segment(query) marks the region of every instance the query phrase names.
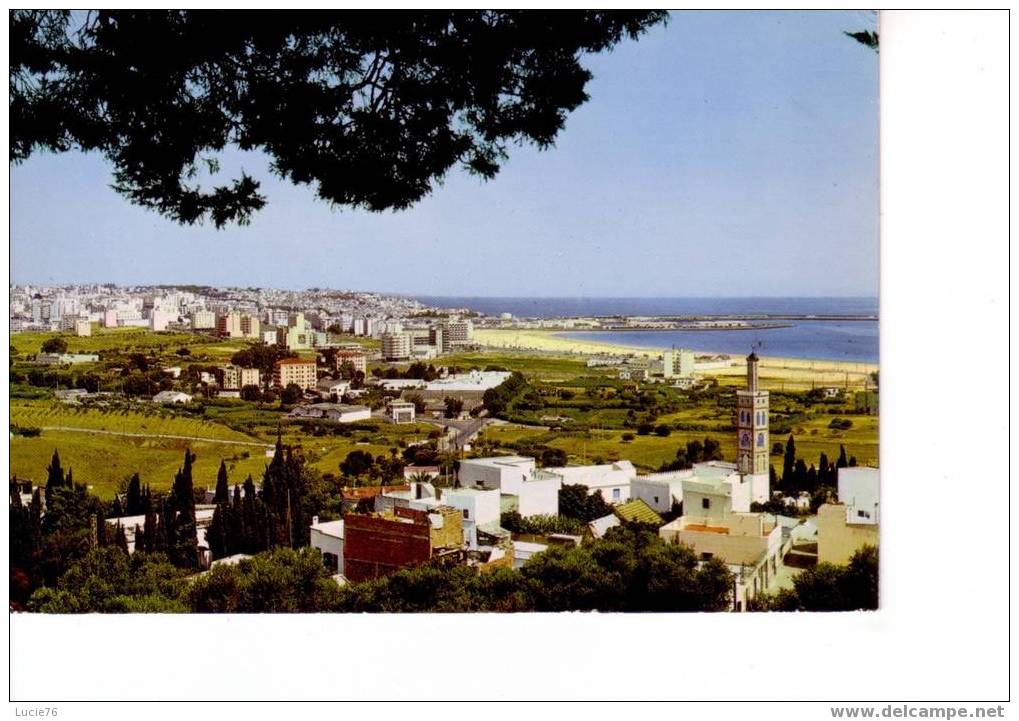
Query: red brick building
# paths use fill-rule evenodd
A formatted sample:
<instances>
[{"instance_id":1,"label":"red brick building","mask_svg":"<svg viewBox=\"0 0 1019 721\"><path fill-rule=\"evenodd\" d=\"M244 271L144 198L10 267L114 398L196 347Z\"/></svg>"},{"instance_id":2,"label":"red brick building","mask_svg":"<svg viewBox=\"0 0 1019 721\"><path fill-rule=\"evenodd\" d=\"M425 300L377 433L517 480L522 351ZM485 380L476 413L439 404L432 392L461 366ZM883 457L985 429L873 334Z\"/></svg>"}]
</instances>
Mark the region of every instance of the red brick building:
<instances>
[{"instance_id":1,"label":"red brick building","mask_svg":"<svg viewBox=\"0 0 1019 721\"><path fill-rule=\"evenodd\" d=\"M383 514L349 514L344 517L344 574L349 581L355 583L389 575L402 569L448 558L459 561L462 554L463 536L460 510L443 506L429 512L397 507Z\"/></svg>"}]
</instances>

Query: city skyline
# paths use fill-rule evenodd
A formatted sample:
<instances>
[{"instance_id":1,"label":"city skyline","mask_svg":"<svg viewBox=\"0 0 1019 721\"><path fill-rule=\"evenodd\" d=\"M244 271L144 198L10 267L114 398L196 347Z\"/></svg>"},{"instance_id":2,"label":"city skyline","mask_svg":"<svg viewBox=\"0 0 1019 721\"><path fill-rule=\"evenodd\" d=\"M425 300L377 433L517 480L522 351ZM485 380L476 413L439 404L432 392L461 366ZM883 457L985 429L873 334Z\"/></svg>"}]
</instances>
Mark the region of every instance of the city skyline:
<instances>
[{"instance_id":1,"label":"city skyline","mask_svg":"<svg viewBox=\"0 0 1019 721\"><path fill-rule=\"evenodd\" d=\"M262 181L270 204L245 228L182 227L128 203L109 189L110 171L100 159L77 154L39 155L12 169L11 281L46 285L93 282L306 288L346 288L407 296L494 297L876 297L878 284L877 55L842 34L874 21L869 13L694 13L675 13L667 26L586 61L595 76L587 88L591 99L570 116L556 146L547 152L515 147L501 173L487 184L455 171L428 198L405 212L380 214L330 209L306 189L271 179L254 154L226 153L224 172L242 166ZM303 253L278 254L301 241ZM108 258L124 259L112 268Z\"/></svg>"}]
</instances>

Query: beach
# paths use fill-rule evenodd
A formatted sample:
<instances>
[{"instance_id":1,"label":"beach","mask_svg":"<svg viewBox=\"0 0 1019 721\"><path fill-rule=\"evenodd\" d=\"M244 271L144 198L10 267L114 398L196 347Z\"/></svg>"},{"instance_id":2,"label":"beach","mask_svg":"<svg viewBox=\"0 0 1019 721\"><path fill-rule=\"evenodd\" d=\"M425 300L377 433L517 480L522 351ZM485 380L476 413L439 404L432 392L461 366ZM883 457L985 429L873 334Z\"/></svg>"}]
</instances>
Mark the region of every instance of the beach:
<instances>
[{"instance_id":1,"label":"beach","mask_svg":"<svg viewBox=\"0 0 1019 721\"><path fill-rule=\"evenodd\" d=\"M785 358L762 355L759 367L762 381L772 388L808 388L824 385L860 389L876 385L870 375L878 370L879 364L818 359L814 360ZM544 353L577 356L611 355L656 358L661 356L661 349L647 348L559 336L556 331L531 329L475 329L474 341L486 347L509 350L536 351ZM739 376L745 373L745 360L742 355L728 354L730 362L707 362L707 352L698 351L698 364L704 369L697 374L709 376Z\"/></svg>"}]
</instances>

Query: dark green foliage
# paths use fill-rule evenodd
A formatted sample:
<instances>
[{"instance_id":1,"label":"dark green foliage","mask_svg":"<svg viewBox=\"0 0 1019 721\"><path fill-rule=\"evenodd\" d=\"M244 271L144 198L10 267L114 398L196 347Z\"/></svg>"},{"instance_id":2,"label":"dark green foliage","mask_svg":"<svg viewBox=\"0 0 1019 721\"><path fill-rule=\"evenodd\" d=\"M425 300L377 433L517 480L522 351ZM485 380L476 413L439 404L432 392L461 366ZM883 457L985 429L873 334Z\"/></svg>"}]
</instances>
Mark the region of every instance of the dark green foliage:
<instances>
[{"instance_id":1,"label":"dark green foliage","mask_svg":"<svg viewBox=\"0 0 1019 721\"><path fill-rule=\"evenodd\" d=\"M837 611L874 610L878 608L879 594L879 552L874 546L865 546L853 554L848 565L840 566L829 563L820 563L815 567L803 570L794 580L794 590L786 589L775 595L760 595L751 606L751 610L780 611L798 610L811 611Z\"/></svg>"},{"instance_id":2,"label":"dark green foliage","mask_svg":"<svg viewBox=\"0 0 1019 721\"><path fill-rule=\"evenodd\" d=\"M844 31L844 34L860 43L879 53L879 34L875 31L860 31L854 32ZM876 383L876 371L874 375Z\"/></svg>"},{"instance_id":3,"label":"dark green foliage","mask_svg":"<svg viewBox=\"0 0 1019 721\"><path fill-rule=\"evenodd\" d=\"M836 469L848 467L848 463L846 451L844 445L840 445L840 451L838 460L836 462Z\"/></svg>"},{"instance_id":4,"label":"dark green foliage","mask_svg":"<svg viewBox=\"0 0 1019 721\"><path fill-rule=\"evenodd\" d=\"M257 181L245 175L208 189L193 180L199 170L219 171L215 155L228 145L269 153L274 173L297 184L311 184L325 202L377 211L406 208L424 197L454 166L488 179L496 174L511 142L550 148L570 113L588 99L584 89L591 75L580 63L589 54L610 49L625 37L635 38L667 17L665 12L546 11L411 11L309 12L107 10L89 13L79 31L69 12L54 10L16 10L10 15L10 153L16 163L39 151L98 151L113 165L117 192L180 223L245 224L265 203Z\"/></svg>"},{"instance_id":5,"label":"dark green foliage","mask_svg":"<svg viewBox=\"0 0 1019 721\"><path fill-rule=\"evenodd\" d=\"M42 344L41 349L43 353L51 353L62 354L67 352L67 342L64 338L56 337L47 340Z\"/></svg>"},{"instance_id":6,"label":"dark green foliage","mask_svg":"<svg viewBox=\"0 0 1019 721\"><path fill-rule=\"evenodd\" d=\"M589 495L587 486L566 484L561 487L558 493L559 515L571 519L585 523L612 513L611 506L605 502L600 492Z\"/></svg>"},{"instance_id":7,"label":"dark green foliage","mask_svg":"<svg viewBox=\"0 0 1019 721\"><path fill-rule=\"evenodd\" d=\"M452 397L446 397L444 400L445 412L444 414L446 418L453 419L458 418L463 411L464 405L463 401L460 399Z\"/></svg>"},{"instance_id":8,"label":"dark green foliage","mask_svg":"<svg viewBox=\"0 0 1019 721\"><path fill-rule=\"evenodd\" d=\"M214 496L213 503L220 504L227 503L230 499L229 485L227 471L225 461L221 460L221 464L218 471L216 488Z\"/></svg>"},{"instance_id":9,"label":"dark green foliage","mask_svg":"<svg viewBox=\"0 0 1019 721\"><path fill-rule=\"evenodd\" d=\"M292 405L298 403L303 396L303 391L301 387L293 383L289 383L280 393L279 399L281 405Z\"/></svg>"},{"instance_id":10,"label":"dark green foliage","mask_svg":"<svg viewBox=\"0 0 1019 721\"><path fill-rule=\"evenodd\" d=\"M183 573L168 562L165 556L140 553L129 556L116 546L95 549L72 564L59 580L55 588L44 588L35 592L29 602L29 610L51 613L92 613L183 612L188 610L181 598L185 586Z\"/></svg>"},{"instance_id":11,"label":"dark green foliage","mask_svg":"<svg viewBox=\"0 0 1019 721\"><path fill-rule=\"evenodd\" d=\"M165 530L167 555L173 564L181 568L194 569L198 567L198 557L192 465L195 456L189 450L185 450L184 466L176 474L170 494L164 502L160 523Z\"/></svg>"},{"instance_id":12,"label":"dark green foliage","mask_svg":"<svg viewBox=\"0 0 1019 721\"><path fill-rule=\"evenodd\" d=\"M193 582L188 590L187 597L191 610L202 613L299 613L331 611L336 609L339 597L339 588L325 569L320 552L315 549L305 548L300 550L278 549L244 560L235 565L219 565Z\"/></svg>"},{"instance_id":13,"label":"dark green foliage","mask_svg":"<svg viewBox=\"0 0 1019 721\"><path fill-rule=\"evenodd\" d=\"M491 416L498 416L506 412L514 399L526 393L528 385L524 376L518 372L513 372L510 377L497 387L486 390L483 395L483 406Z\"/></svg>"},{"instance_id":14,"label":"dark green foliage","mask_svg":"<svg viewBox=\"0 0 1019 721\"><path fill-rule=\"evenodd\" d=\"M143 500L141 484L139 474L135 472L129 481L125 496L125 500L124 515L130 516L143 514L148 510L145 506Z\"/></svg>"},{"instance_id":15,"label":"dark green foliage","mask_svg":"<svg viewBox=\"0 0 1019 721\"><path fill-rule=\"evenodd\" d=\"M540 465L545 468L554 467L561 467L566 466L568 462L568 458L567 454L564 450L556 448L548 448L541 452L540 461Z\"/></svg>"},{"instance_id":16,"label":"dark green foliage","mask_svg":"<svg viewBox=\"0 0 1019 721\"><path fill-rule=\"evenodd\" d=\"M361 612L402 612L607 611L645 612L712 611L729 609L732 578L727 568L718 561L699 564L689 547L665 544L655 533L644 529L620 527L611 529L604 539L589 542L579 547L553 547L529 560L520 571L502 569L481 575L463 568L442 569L428 566L405 570L385 578L342 588L337 610Z\"/></svg>"}]
</instances>

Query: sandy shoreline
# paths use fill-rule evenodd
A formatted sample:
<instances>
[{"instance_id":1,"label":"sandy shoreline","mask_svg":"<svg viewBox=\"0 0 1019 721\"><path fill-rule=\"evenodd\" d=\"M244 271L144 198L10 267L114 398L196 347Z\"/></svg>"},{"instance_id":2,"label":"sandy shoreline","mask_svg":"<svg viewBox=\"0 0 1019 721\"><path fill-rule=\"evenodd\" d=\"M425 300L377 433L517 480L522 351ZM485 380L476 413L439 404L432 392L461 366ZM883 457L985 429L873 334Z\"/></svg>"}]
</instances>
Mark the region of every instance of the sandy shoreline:
<instances>
[{"instance_id":1,"label":"sandy shoreline","mask_svg":"<svg viewBox=\"0 0 1019 721\"><path fill-rule=\"evenodd\" d=\"M566 355L623 355L659 357L663 350L557 336L555 331L525 330L475 329L474 340L487 347L514 350L527 350ZM825 360L798 359L762 356L760 365L762 377L799 386L819 383L858 386L873 385L868 375L878 370L878 363ZM734 375L743 373L745 369L744 358L733 354L721 354L731 356L731 365L705 367L705 375ZM698 351L698 355L707 355L708 351Z\"/></svg>"}]
</instances>

